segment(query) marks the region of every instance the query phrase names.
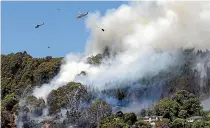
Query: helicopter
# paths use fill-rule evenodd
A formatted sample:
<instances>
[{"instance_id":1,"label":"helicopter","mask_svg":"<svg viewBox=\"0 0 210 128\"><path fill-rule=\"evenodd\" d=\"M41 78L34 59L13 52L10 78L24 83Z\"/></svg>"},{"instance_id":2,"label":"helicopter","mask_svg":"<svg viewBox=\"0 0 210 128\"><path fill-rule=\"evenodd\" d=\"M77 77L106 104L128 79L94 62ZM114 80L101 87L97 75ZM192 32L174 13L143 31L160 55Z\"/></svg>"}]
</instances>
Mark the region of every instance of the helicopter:
<instances>
[{"instance_id":1,"label":"helicopter","mask_svg":"<svg viewBox=\"0 0 210 128\"><path fill-rule=\"evenodd\" d=\"M87 15L88 15L89 10L88 12L83 14L79 12L78 17L77 15L77 19L81 18Z\"/></svg>"}]
</instances>

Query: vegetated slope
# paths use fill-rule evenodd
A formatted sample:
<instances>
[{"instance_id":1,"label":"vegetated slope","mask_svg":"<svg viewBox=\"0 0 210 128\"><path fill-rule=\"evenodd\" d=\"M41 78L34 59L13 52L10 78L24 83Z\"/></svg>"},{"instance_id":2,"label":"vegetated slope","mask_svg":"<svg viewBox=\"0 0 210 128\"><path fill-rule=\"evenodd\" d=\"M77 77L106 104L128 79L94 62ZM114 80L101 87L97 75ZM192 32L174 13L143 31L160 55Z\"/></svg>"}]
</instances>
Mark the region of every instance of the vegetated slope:
<instances>
[{"instance_id":1,"label":"vegetated slope","mask_svg":"<svg viewBox=\"0 0 210 128\"><path fill-rule=\"evenodd\" d=\"M116 113L101 119L99 125L99 127L104 128L114 127L115 128L152 128L152 124L148 122L144 121L144 118L149 116L153 118L152 120L156 127L161 128L209 128L210 126L210 111L203 111L203 109L199 100L193 93L190 93L184 90L181 90L177 92L170 98L164 98L159 101L156 103L150 108L141 110L140 115L137 116L136 114L132 113L124 113L120 111ZM202 117L202 121L188 122L186 119L193 116L195 117L197 116Z\"/></svg>"},{"instance_id":2,"label":"vegetated slope","mask_svg":"<svg viewBox=\"0 0 210 128\"><path fill-rule=\"evenodd\" d=\"M1 55L1 97L2 103L1 107L2 117L2 124L1 122L2 127L9 127L7 126L10 121L11 114L17 110L18 103L21 96L28 87L28 91L29 90L35 86L45 83L49 82L58 72L60 68L62 58L53 58L49 56L45 58L33 58L26 52L20 52L16 53L12 53L7 55Z\"/></svg>"},{"instance_id":3,"label":"vegetated slope","mask_svg":"<svg viewBox=\"0 0 210 128\"><path fill-rule=\"evenodd\" d=\"M132 85L122 86L124 87L109 90L105 90L101 92L93 91L87 91L87 88L79 83L70 82L70 83L51 92L47 99L48 99L49 115L44 115L52 117L49 119L41 119L45 122L38 122L38 118L43 118L43 112L46 106L44 99L37 99L32 96L23 96L24 91L30 94L30 90L35 86L40 86L45 83L48 83L58 72L60 68L62 58L53 58L49 57L43 58L33 58L25 52L21 53L21 52L15 54L1 55L2 59L1 67L2 71L1 80L2 107L1 105L2 119L2 127L10 127L9 124L13 123L14 120L12 114L18 115L19 111L27 114L19 116L20 121L24 123L23 126L39 127L40 126L45 125L46 121L50 124L56 127L66 127L73 123L74 124L80 127L96 127L102 118L103 117L108 119L102 120L101 125L104 127L112 126L115 121L120 124L119 127L124 126L127 127L136 123L140 126L150 124L136 120L135 113L127 116L133 120L125 119L124 122L113 117L108 118L111 114L113 106L120 106L127 107L134 97L139 100L143 97L155 98L155 101L165 97L173 97L174 93L180 90L186 90L193 94L199 98L207 97L210 91L210 69L206 66L207 77L201 79L199 70L193 68L198 60L209 56L209 52L195 51L191 49L182 50L183 54L184 62L178 66L169 68L169 70L160 72L159 74L152 77L148 76L136 81ZM104 56L100 54L87 58L87 62L94 65L99 65ZM21 97L26 97L26 102L22 110L18 104ZM107 97L115 99L114 103L106 99ZM87 75L84 71L81 75ZM34 118L30 118L32 114ZM56 123L52 121L59 121ZM118 127L117 123L115 127Z\"/></svg>"},{"instance_id":4,"label":"vegetated slope","mask_svg":"<svg viewBox=\"0 0 210 128\"><path fill-rule=\"evenodd\" d=\"M134 97L139 99L135 101L143 102L144 98L149 99L156 101L162 98L166 97L170 97L176 92L180 90L185 90L190 92L194 94L201 99L204 99L209 96L210 92L210 62L209 58L210 56L210 52L208 51L203 52L198 50L198 51L193 50L195 49L183 49L185 50L181 50L182 55L181 57L184 61L182 62L178 65L171 66L167 68L167 70L162 71L157 74L158 75L150 76L145 76L137 81L134 81L128 85L124 85L120 88L111 89L102 91L102 93L118 100L119 105L121 104L126 105L129 101L133 100L132 98Z\"/></svg>"}]
</instances>

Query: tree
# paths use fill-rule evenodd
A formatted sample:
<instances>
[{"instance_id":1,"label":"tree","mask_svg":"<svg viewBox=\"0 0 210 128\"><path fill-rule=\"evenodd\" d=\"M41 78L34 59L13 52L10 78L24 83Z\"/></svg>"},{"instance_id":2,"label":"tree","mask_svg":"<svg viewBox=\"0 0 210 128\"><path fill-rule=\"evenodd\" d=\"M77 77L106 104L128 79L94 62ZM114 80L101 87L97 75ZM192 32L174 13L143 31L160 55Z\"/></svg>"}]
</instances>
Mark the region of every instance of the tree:
<instances>
[{"instance_id":1,"label":"tree","mask_svg":"<svg viewBox=\"0 0 210 128\"><path fill-rule=\"evenodd\" d=\"M44 99L39 98L38 100L35 96L28 96L26 99L26 105L30 112L33 113L34 116L41 116L43 112L44 106L45 108L45 103Z\"/></svg>"},{"instance_id":2,"label":"tree","mask_svg":"<svg viewBox=\"0 0 210 128\"><path fill-rule=\"evenodd\" d=\"M147 116L151 116L155 115L155 111L153 109L149 108L146 110L146 114Z\"/></svg>"},{"instance_id":3,"label":"tree","mask_svg":"<svg viewBox=\"0 0 210 128\"><path fill-rule=\"evenodd\" d=\"M208 111L206 115L207 121L210 121L210 111L209 112Z\"/></svg>"},{"instance_id":4,"label":"tree","mask_svg":"<svg viewBox=\"0 0 210 128\"><path fill-rule=\"evenodd\" d=\"M174 120L171 124L171 128L183 128L185 125L185 120L180 118L178 118Z\"/></svg>"},{"instance_id":5,"label":"tree","mask_svg":"<svg viewBox=\"0 0 210 128\"><path fill-rule=\"evenodd\" d=\"M202 111L202 107L200 102L198 98L191 98L183 102L183 104L182 109L187 111L188 115L193 115L197 116L201 115Z\"/></svg>"},{"instance_id":6,"label":"tree","mask_svg":"<svg viewBox=\"0 0 210 128\"><path fill-rule=\"evenodd\" d=\"M118 100L123 100L125 97L126 96L124 92L119 89L117 89L116 92L116 96Z\"/></svg>"},{"instance_id":7,"label":"tree","mask_svg":"<svg viewBox=\"0 0 210 128\"><path fill-rule=\"evenodd\" d=\"M100 65L103 58L101 54L97 54L96 56L92 56L87 58L87 63L94 65Z\"/></svg>"},{"instance_id":8,"label":"tree","mask_svg":"<svg viewBox=\"0 0 210 128\"><path fill-rule=\"evenodd\" d=\"M6 96L2 102L2 106L8 111L10 111L14 108L12 107L18 103L18 99L17 95L13 94L15 93L10 93L12 94L9 94Z\"/></svg>"},{"instance_id":9,"label":"tree","mask_svg":"<svg viewBox=\"0 0 210 128\"><path fill-rule=\"evenodd\" d=\"M210 124L209 126L208 122L203 121L197 122L199 121L195 121L194 123L193 121L192 128L210 128Z\"/></svg>"},{"instance_id":10,"label":"tree","mask_svg":"<svg viewBox=\"0 0 210 128\"><path fill-rule=\"evenodd\" d=\"M179 110L178 117L181 118L182 118L186 119L188 116L188 114L186 110L181 110L180 112Z\"/></svg>"},{"instance_id":11,"label":"tree","mask_svg":"<svg viewBox=\"0 0 210 128\"><path fill-rule=\"evenodd\" d=\"M88 95L86 88L80 83L71 82L66 85L58 88L57 90L53 90L49 95L47 98L47 102L49 106L49 113L52 114L56 113L58 111L63 107L66 107L68 105L73 109L77 109L79 106L80 102L85 100L87 97L87 93Z\"/></svg>"},{"instance_id":12,"label":"tree","mask_svg":"<svg viewBox=\"0 0 210 128\"><path fill-rule=\"evenodd\" d=\"M1 108L1 127L4 128L10 128L9 124L10 122L10 120L12 116L13 115L9 113L11 112L5 111L5 110Z\"/></svg>"},{"instance_id":13,"label":"tree","mask_svg":"<svg viewBox=\"0 0 210 128\"><path fill-rule=\"evenodd\" d=\"M146 109L142 109L140 112L140 114L142 117L146 116L147 113Z\"/></svg>"},{"instance_id":14,"label":"tree","mask_svg":"<svg viewBox=\"0 0 210 128\"><path fill-rule=\"evenodd\" d=\"M165 98L159 101L159 102L154 105L154 109L156 114L160 116L163 116L165 118L169 118L171 120L178 115L179 108L179 104L177 102L167 98Z\"/></svg>"},{"instance_id":15,"label":"tree","mask_svg":"<svg viewBox=\"0 0 210 128\"><path fill-rule=\"evenodd\" d=\"M177 92L176 92L172 99L181 104L183 104L183 102L189 99L189 92L188 92L185 90L181 90Z\"/></svg>"},{"instance_id":16,"label":"tree","mask_svg":"<svg viewBox=\"0 0 210 128\"><path fill-rule=\"evenodd\" d=\"M135 124L135 126L133 127L138 128L151 128L152 127L150 123L142 120L138 120Z\"/></svg>"},{"instance_id":17,"label":"tree","mask_svg":"<svg viewBox=\"0 0 210 128\"><path fill-rule=\"evenodd\" d=\"M96 126L98 121L102 118L104 118L111 115L112 112L112 108L111 107L108 103L104 101L99 99L100 100L96 100L95 103L93 103L90 107L87 112L88 116L86 117L88 118L90 123Z\"/></svg>"},{"instance_id":18,"label":"tree","mask_svg":"<svg viewBox=\"0 0 210 128\"><path fill-rule=\"evenodd\" d=\"M125 113L124 116L124 122L130 125L133 125L137 120L137 116L133 113Z\"/></svg>"},{"instance_id":19,"label":"tree","mask_svg":"<svg viewBox=\"0 0 210 128\"><path fill-rule=\"evenodd\" d=\"M112 116L107 117L103 118L99 121L99 128L129 128L129 125L119 118L116 118L116 117L112 115Z\"/></svg>"}]
</instances>

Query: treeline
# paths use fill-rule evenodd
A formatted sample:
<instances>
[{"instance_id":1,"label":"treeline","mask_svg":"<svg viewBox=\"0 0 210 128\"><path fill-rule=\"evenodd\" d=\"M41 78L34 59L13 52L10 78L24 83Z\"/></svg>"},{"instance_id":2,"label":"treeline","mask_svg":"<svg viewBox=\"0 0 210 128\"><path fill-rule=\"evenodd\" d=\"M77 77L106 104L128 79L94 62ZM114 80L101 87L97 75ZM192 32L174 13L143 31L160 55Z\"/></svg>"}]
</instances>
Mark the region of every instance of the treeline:
<instances>
[{"instance_id":1,"label":"treeline","mask_svg":"<svg viewBox=\"0 0 210 128\"><path fill-rule=\"evenodd\" d=\"M176 127L172 124L177 124L177 127L182 127L181 124L187 124L185 119L191 116L198 115L202 116L206 119L203 124L206 125L208 120L208 115L202 110L199 99L208 96L210 91L210 77L207 77L205 85L201 87L199 81L199 75L197 71L192 68L198 58L204 58L209 56L209 51L196 51L193 49L186 49L181 51L184 62L177 67L170 67L168 71L164 71L153 77L145 77L134 83L146 86L137 88L131 91L131 87L119 88L101 91L104 95L113 97L122 102L129 102L130 98L134 95L139 98L145 95L151 94L154 87L159 88L159 87L163 88L158 98L162 99L150 109L141 111L141 115L162 115L167 123L163 123L170 127ZM1 126L5 128L9 128L12 121L13 114L17 115L20 108L19 104L20 97L24 97L24 93L30 92L35 86L40 86L45 83L47 83L59 72L61 63L63 58L53 58L49 56L45 58L34 58L25 52L20 52L16 53L12 53L7 55L1 55L1 111L2 115ZM71 112L69 109L67 116L68 118L66 125L70 122L77 122L78 126L85 127L91 126L110 127L114 126L125 127L133 127L135 126L142 127L142 125L150 126L151 125L138 119L136 114L132 113L122 113L112 114L110 108L113 107L101 99L96 99L93 92L88 92L84 86L78 83L69 83L69 84L51 92L48 98L48 102L50 113L53 116L60 112L62 108L69 108L70 103L75 105ZM42 115L42 111L46 106L44 99L37 99L30 95L27 99L26 106L24 110L34 114L38 117ZM110 56L110 52L107 50L102 54L100 54L87 58L87 63L95 65L100 65L103 59ZM90 105L84 109L88 109L84 113L88 115L82 115L78 109L79 103L72 99L76 90L80 92L77 96L77 100L86 101L84 102ZM210 76L210 69L207 67L207 76ZM84 70L80 73L88 76ZM178 93L171 98L171 95L178 91ZM26 119L26 124L31 124L29 120ZM83 118L80 116L86 116L90 118ZM92 103L93 99L98 102ZM28 108L27 105L34 106ZM180 90L187 90L185 91L179 91Z\"/></svg>"},{"instance_id":2,"label":"treeline","mask_svg":"<svg viewBox=\"0 0 210 128\"><path fill-rule=\"evenodd\" d=\"M204 111L200 101L195 95L184 90L181 90L176 93L170 98L166 98L162 99L156 103L150 108L142 110L139 114L132 113L124 113L120 111L113 113L112 106L105 101L96 97L92 96L91 92L88 92L86 88L82 84L78 83L71 82L66 85L57 89L52 91L48 97L47 103L49 108L49 116L51 116L51 120L45 119L42 123L36 122L36 118L42 117L43 111L45 107L46 103L41 99L37 99L33 96L28 96L26 100L26 104L21 107L24 107L24 111L21 115L22 120L24 127L41 127L47 121L51 127L61 128L68 127L72 125L79 128L98 128L96 127L103 128L152 128L152 124L142 119L147 116L156 117L162 117L162 120L156 120L155 123L156 127L163 128L210 128L210 111ZM187 119L193 116L198 116L202 117L202 121L188 122L187 123ZM33 118L29 117L33 114ZM63 117L63 121L59 121L62 119Z\"/></svg>"},{"instance_id":3,"label":"treeline","mask_svg":"<svg viewBox=\"0 0 210 128\"><path fill-rule=\"evenodd\" d=\"M118 88L106 90L105 89L102 93L109 96L121 101L124 103L128 102L132 96L135 97L141 98L142 97L157 97L157 99L161 99L165 97L169 97L173 94L180 90L185 90L192 93L197 97L200 99L204 99L210 95L210 67L206 65L210 64L210 52L208 51L202 51L198 50L196 51L193 49L181 49L180 52L180 60L183 60L177 65L173 65L169 67L165 70L160 72L156 75L152 76L146 76L128 85L123 85L123 87L122 88ZM199 61L203 69L203 72L202 72L195 68ZM93 60L100 60L100 57L95 56ZM205 77L201 76L201 75L205 74ZM158 92L159 93L154 93L154 92Z\"/></svg>"}]
</instances>

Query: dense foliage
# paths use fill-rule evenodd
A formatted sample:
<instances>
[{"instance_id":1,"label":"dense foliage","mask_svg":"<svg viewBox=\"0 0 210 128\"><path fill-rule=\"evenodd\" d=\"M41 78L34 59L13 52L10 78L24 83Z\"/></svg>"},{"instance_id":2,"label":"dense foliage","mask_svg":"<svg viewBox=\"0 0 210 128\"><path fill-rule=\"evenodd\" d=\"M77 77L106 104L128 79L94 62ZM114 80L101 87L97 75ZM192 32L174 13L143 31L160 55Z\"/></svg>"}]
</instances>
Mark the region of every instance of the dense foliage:
<instances>
[{"instance_id":1,"label":"dense foliage","mask_svg":"<svg viewBox=\"0 0 210 128\"><path fill-rule=\"evenodd\" d=\"M131 83L132 85L123 85L123 88L117 88L100 91L100 99L98 93L88 91L87 88L80 83L71 82L59 88L52 91L47 98L47 102L43 99L37 99L36 97L29 95L31 90L36 86L40 86L45 83L47 83L59 72L62 58L53 58L49 56L45 58L33 58L25 52L12 53L7 55L1 55L1 111L2 115L1 126L5 128L10 128L13 121L14 114L18 115L21 110L24 114L20 116L24 121L24 126L40 127L47 122L54 127L67 127L71 124L86 128L90 127L94 128L98 127L103 128L152 128L151 124L138 117L151 116L163 116L163 120L156 123L161 127L182 128L182 127L189 128L209 128L210 122L210 112L204 111L200 103L200 99L207 97L210 91L210 77L205 78L205 87L200 81L200 76L198 70L193 68L198 58L201 59L205 58L209 52L196 51L193 49L181 50L182 61L179 66L169 67L166 71L162 71L156 75L152 76L147 76ZM143 109L139 114L118 112L113 115L112 105L106 101L114 101L116 106L117 105L126 107L133 99L140 99L143 97L155 97L157 101L151 108ZM103 59L110 56L109 49L105 49L105 53L101 54L87 58L87 63L98 66L102 63ZM49 115L53 118L37 124L34 123L35 116L41 118L45 108L49 108ZM186 121L189 117L198 116L203 117L203 121L190 123ZM20 98L25 97L25 106L19 106ZM87 75L86 71L81 71L80 75L86 76ZM210 76L210 69L206 68L207 72L207 76ZM108 100L103 97L108 97ZM31 114L34 117L30 118Z\"/></svg>"},{"instance_id":2,"label":"dense foliage","mask_svg":"<svg viewBox=\"0 0 210 128\"><path fill-rule=\"evenodd\" d=\"M2 122L1 126L7 128L5 127L9 127L8 124L10 121L13 112L17 112L18 107L18 103L20 98L28 88L31 88L35 86L40 86L41 84L49 82L58 72L60 68L62 58L54 58L50 57L42 58L33 58L26 52L20 52L16 53L12 53L7 55L1 55L1 94L2 104L1 108L2 116Z\"/></svg>"},{"instance_id":3,"label":"dense foliage","mask_svg":"<svg viewBox=\"0 0 210 128\"><path fill-rule=\"evenodd\" d=\"M50 106L49 108L49 112L50 114L55 113L63 107L67 107L65 106L70 105L73 107L78 108L78 103L86 98L87 98L87 91L84 86L79 83L78 83L71 82L66 85L57 89L58 90L53 90L49 95L47 99L48 105Z\"/></svg>"},{"instance_id":4,"label":"dense foliage","mask_svg":"<svg viewBox=\"0 0 210 128\"><path fill-rule=\"evenodd\" d=\"M92 56L87 58L87 62L90 64L94 65L98 65L101 64L102 59L102 55L100 54L95 55L97 56Z\"/></svg>"},{"instance_id":5,"label":"dense foliage","mask_svg":"<svg viewBox=\"0 0 210 128\"><path fill-rule=\"evenodd\" d=\"M166 127L175 128L210 128L210 117L209 119L210 112L205 112L202 107L199 99L195 97L195 95L184 90L180 90L173 95L173 97L169 98L164 98L159 101L152 106L151 108L147 109L142 109L142 110L139 116L141 118L137 118L136 114L132 113L125 113L119 112L114 115L105 118L100 121L100 127L103 128L113 127L116 128L127 128L125 127L131 128L129 127L136 128L151 128L152 126L149 122L145 122L141 117L150 116L161 116L164 118L161 120L157 120L154 124L158 127L163 127L168 128ZM202 118L201 121L188 122L187 120L189 117L193 117L194 116L199 116Z\"/></svg>"},{"instance_id":6,"label":"dense foliage","mask_svg":"<svg viewBox=\"0 0 210 128\"><path fill-rule=\"evenodd\" d=\"M119 112L121 113L120 115L118 111L117 113L105 118L101 119L100 124L99 122L99 127L102 128L130 128L130 127L137 128L143 128L143 127L147 128L151 128L151 127L150 123L146 122L142 120L138 120L136 115L133 113L125 113Z\"/></svg>"}]
</instances>

